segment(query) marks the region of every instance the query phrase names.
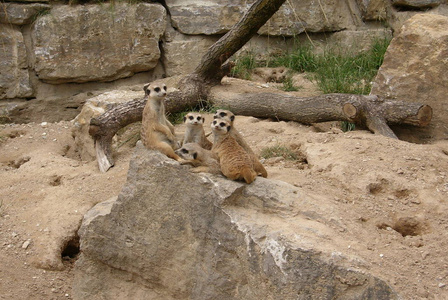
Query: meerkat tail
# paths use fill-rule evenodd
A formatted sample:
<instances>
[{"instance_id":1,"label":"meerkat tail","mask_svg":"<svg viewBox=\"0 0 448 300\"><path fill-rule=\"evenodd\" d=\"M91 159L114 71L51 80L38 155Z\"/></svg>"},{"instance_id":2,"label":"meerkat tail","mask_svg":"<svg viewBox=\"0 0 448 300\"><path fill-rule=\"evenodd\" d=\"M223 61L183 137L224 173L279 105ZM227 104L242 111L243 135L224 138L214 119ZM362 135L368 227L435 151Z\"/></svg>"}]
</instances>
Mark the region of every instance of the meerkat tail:
<instances>
[{"instance_id":1,"label":"meerkat tail","mask_svg":"<svg viewBox=\"0 0 448 300\"><path fill-rule=\"evenodd\" d=\"M244 179L244 181L248 184L252 183L256 178L257 175L255 171L248 167L244 167L241 171L241 175Z\"/></svg>"},{"instance_id":2,"label":"meerkat tail","mask_svg":"<svg viewBox=\"0 0 448 300\"><path fill-rule=\"evenodd\" d=\"M261 174L262 177L267 178L268 175L266 170L263 165L259 162L254 164L254 170L258 173L256 174Z\"/></svg>"}]
</instances>

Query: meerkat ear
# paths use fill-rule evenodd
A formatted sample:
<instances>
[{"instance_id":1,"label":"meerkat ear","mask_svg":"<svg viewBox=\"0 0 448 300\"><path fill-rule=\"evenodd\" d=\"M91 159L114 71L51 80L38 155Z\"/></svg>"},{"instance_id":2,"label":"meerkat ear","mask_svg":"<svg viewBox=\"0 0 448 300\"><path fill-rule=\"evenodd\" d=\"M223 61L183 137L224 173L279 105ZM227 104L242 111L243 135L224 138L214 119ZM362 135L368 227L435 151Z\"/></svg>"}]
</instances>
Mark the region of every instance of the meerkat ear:
<instances>
[{"instance_id":1,"label":"meerkat ear","mask_svg":"<svg viewBox=\"0 0 448 300\"><path fill-rule=\"evenodd\" d=\"M184 123L186 121L187 117L185 115L183 118Z\"/></svg>"},{"instance_id":2,"label":"meerkat ear","mask_svg":"<svg viewBox=\"0 0 448 300\"><path fill-rule=\"evenodd\" d=\"M233 122L235 118L235 116L231 116L230 120Z\"/></svg>"},{"instance_id":3,"label":"meerkat ear","mask_svg":"<svg viewBox=\"0 0 448 300\"><path fill-rule=\"evenodd\" d=\"M193 159L197 159L198 154L197 153L196 151L194 154L193 152Z\"/></svg>"},{"instance_id":4,"label":"meerkat ear","mask_svg":"<svg viewBox=\"0 0 448 300\"><path fill-rule=\"evenodd\" d=\"M144 85L143 89L145 93L145 95L149 95L150 94L150 90L148 90L148 87L151 85L148 83Z\"/></svg>"}]
</instances>

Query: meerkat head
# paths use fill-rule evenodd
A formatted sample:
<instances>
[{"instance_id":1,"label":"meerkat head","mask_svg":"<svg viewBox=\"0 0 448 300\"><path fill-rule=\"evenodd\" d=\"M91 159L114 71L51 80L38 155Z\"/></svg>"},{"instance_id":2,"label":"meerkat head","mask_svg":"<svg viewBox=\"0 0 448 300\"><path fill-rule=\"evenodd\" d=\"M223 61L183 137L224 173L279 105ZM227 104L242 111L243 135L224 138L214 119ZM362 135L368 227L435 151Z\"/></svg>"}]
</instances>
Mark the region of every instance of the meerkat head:
<instances>
[{"instance_id":1,"label":"meerkat head","mask_svg":"<svg viewBox=\"0 0 448 300\"><path fill-rule=\"evenodd\" d=\"M153 84L147 83L149 84L145 84L143 89L145 93L145 96L153 98L162 98L166 96L167 92L167 88L165 84L164 83L160 84Z\"/></svg>"},{"instance_id":2,"label":"meerkat head","mask_svg":"<svg viewBox=\"0 0 448 300\"><path fill-rule=\"evenodd\" d=\"M235 116L231 111L227 110L224 110L220 109L214 114L213 118L216 119L221 119L229 121L230 125L232 125L235 118Z\"/></svg>"},{"instance_id":3,"label":"meerkat head","mask_svg":"<svg viewBox=\"0 0 448 300\"><path fill-rule=\"evenodd\" d=\"M184 116L184 123L187 125L201 125L204 123L204 119L201 114L192 112L191 112Z\"/></svg>"},{"instance_id":4,"label":"meerkat head","mask_svg":"<svg viewBox=\"0 0 448 300\"><path fill-rule=\"evenodd\" d=\"M228 120L220 119L215 119L211 124L211 128L214 134L224 134L228 132L231 128L231 125L229 121Z\"/></svg>"},{"instance_id":5,"label":"meerkat head","mask_svg":"<svg viewBox=\"0 0 448 300\"><path fill-rule=\"evenodd\" d=\"M181 148L176 150L175 152L182 158L186 160L196 160L198 156L198 147L200 147L198 144L194 143L186 143L188 144L184 144Z\"/></svg>"}]
</instances>

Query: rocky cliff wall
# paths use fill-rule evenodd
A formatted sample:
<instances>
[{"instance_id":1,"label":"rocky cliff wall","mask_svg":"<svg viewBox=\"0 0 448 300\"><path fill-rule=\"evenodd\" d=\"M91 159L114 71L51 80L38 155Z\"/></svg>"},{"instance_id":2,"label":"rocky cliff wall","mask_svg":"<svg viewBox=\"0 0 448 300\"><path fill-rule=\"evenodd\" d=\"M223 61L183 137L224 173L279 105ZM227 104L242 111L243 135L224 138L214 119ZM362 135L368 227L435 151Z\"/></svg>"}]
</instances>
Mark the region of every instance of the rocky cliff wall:
<instances>
[{"instance_id":1,"label":"rocky cliff wall","mask_svg":"<svg viewBox=\"0 0 448 300\"><path fill-rule=\"evenodd\" d=\"M158 3L137 3L69 4L65 5L48 1L26 1L2 2L0 12L0 66L0 110L16 122L71 119L79 112L79 108L87 98L102 91L125 85L139 84L163 77L189 73L198 63L203 53L238 20L253 1L222 0L208 1L169 0ZM323 0L318 2L308 1L287 1L268 23L260 29L259 36L254 38L248 47L258 47L263 51L289 47L291 38L307 34L312 38L332 42L345 42L359 39L363 45L363 37L379 33L378 29L390 28L397 30L406 19L424 9L429 13L448 15L447 0L405 1L373 0Z\"/></svg>"}]
</instances>

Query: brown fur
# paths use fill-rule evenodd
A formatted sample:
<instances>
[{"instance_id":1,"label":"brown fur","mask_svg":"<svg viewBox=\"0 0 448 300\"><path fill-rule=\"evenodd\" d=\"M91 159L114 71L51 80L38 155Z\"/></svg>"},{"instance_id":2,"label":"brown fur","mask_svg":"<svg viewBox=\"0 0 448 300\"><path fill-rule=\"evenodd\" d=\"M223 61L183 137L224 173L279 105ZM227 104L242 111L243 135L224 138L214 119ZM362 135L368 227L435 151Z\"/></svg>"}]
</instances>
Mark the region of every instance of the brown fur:
<instances>
[{"instance_id":1,"label":"brown fur","mask_svg":"<svg viewBox=\"0 0 448 300\"><path fill-rule=\"evenodd\" d=\"M184 118L184 122L186 125L186 129L183 141L183 144L192 143L198 143L203 149L211 150L213 144L206 138L205 132L203 127L204 119L201 114L193 112L189 112Z\"/></svg>"},{"instance_id":2,"label":"brown fur","mask_svg":"<svg viewBox=\"0 0 448 300\"><path fill-rule=\"evenodd\" d=\"M249 184L253 182L257 175L253 168L253 163L250 157L247 153L229 133L231 127L229 122L225 120L214 120L211 125L214 136L214 143L212 148L212 152L216 153L219 158L219 161L222 173L228 178L232 180L243 180Z\"/></svg>"},{"instance_id":3,"label":"brown fur","mask_svg":"<svg viewBox=\"0 0 448 300\"><path fill-rule=\"evenodd\" d=\"M166 95L166 87L164 84L159 86L148 84L144 86L145 95L149 98L143 111L141 133L141 139L144 146L149 149L157 150L171 158L179 161L182 159L173 151L179 146L174 135L174 127L166 118L165 114L164 99Z\"/></svg>"},{"instance_id":4,"label":"brown fur","mask_svg":"<svg viewBox=\"0 0 448 300\"><path fill-rule=\"evenodd\" d=\"M241 135L236 129L233 124L235 117L231 111L227 110L218 110L214 115L214 119L218 119L227 120L230 124L231 128L229 132L230 134L244 150L248 153L252 160L254 168L258 175L260 175L265 178L267 178L268 174L266 170L259 160L257 156L250 147Z\"/></svg>"},{"instance_id":5,"label":"brown fur","mask_svg":"<svg viewBox=\"0 0 448 300\"><path fill-rule=\"evenodd\" d=\"M190 172L196 173L203 172L214 174L221 174L220 167L218 160L218 156L210 150L204 149L197 143L186 143L179 149L175 151L184 161L180 164L188 164L193 166L194 168L190 169Z\"/></svg>"}]
</instances>

